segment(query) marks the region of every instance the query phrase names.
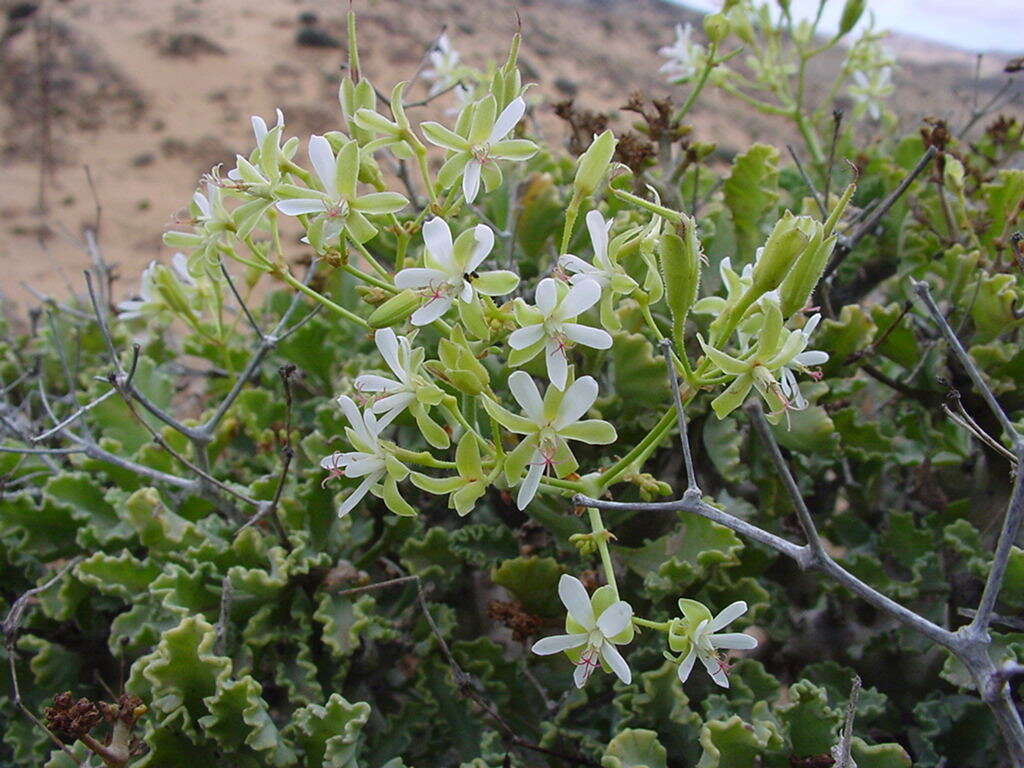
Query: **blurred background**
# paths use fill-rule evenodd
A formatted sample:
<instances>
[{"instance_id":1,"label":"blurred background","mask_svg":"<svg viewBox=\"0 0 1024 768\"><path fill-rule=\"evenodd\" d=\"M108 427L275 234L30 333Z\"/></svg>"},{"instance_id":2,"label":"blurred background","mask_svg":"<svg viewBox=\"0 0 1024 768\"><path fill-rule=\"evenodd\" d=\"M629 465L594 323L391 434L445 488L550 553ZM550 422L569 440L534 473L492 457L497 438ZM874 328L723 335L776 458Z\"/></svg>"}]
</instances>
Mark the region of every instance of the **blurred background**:
<instances>
[{"instance_id":1,"label":"blurred background","mask_svg":"<svg viewBox=\"0 0 1024 768\"><path fill-rule=\"evenodd\" d=\"M0 192L0 287L4 296L23 304L41 295L62 296L79 283L89 260L82 233L99 220L99 246L122 275L114 294L130 296L146 263L171 257L160 236L182 213L201 175L220 162L233 168L235 152L248 153L252 143L249 115L260 114L272 123L275 107L284 109L289 137L342 128L336 92L345 58L344 17L348 4L339 0L48 0L33 2L5 0L0 3L0 121L4 174ZM555 144L571 135L555 106L572 98L575 108L607 112L612 128L629 126L629 115L620 109L634 91L683 102L690 86L671 86L660 72L659 49L674 42L676 24L691 22L699 41L701 13L721 7L717 0L517 0L357 0L363 70L383 92L415 73L447 21L447 35L464 62L479 67L503 59L520 15L524 38L521 58L524 79L539 83L529 93L538 129ZM1005 71L1024 50L1024 12L1020 0L879 0L870 4L878 27L894 31L883 44L898 61L889 106L896 120L880 122L864 141L914 129L926 116L948 119L953 127L966 124L974 108L998 96L1003 113L1022 115L1024 76L1011 81ZM707 88L692 113L696 140L715 142L723 159L755 140L782 145L793 139L785 122L765 117L714 88ZM824 89L843 62L843 50L836 50L811 74L811 88ZM415 116L445 117L458 101L449 93ZM844 3L830 0L823 15L825 28L834 28ZM818 0L791 0L794 16L814 15ZM425 97L428 83L419 82L414 93Z\"/></svg>"}]
</instances>

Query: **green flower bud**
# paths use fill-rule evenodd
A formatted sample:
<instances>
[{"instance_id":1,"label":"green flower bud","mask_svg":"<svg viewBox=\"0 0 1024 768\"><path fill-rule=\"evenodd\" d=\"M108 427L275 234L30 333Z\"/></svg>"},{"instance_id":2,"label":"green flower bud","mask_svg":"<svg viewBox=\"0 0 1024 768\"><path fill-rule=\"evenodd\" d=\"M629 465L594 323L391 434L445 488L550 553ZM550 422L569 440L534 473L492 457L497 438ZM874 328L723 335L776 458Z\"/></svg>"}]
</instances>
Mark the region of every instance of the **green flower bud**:
<instances>
[{"instance_id":1,"label":"green flower bud","mask_svg":"<svg viewBox=\"0 0 1024 768\"><path fill-rule=\"evenodd\" d=\"M673 334L677 343L682 344L683 326L686 318L696 299L700 279L702 254L694 219L684 215L679 227L683 236L668 232L662 236L659 245L659 253L664 281L666 298L673 320Z\"/></svg>"},{"instance_id":2,"label":"green flower bud","mask_svg":"<svg viewBox=\"0 0 1024 768\"><path fill-rule=\"evenodd\" d=\"M153 278L153 283L164 302L172 311L175 315L187 319L195 325L198 321L191 308L188 298L185 294L180 283L175 277L171 270L164 266L159 264L154 267Z\"/></svg>"},{"instance_id":3,"label":"green flower bud","mask_svg":"<svg viewBox=\"0 0 1024 768\"><path fill-rule=\"evenodd\" d=\"M426 366L434 374L450 383L458 390L470 395L478 395L490 387L490 378L487 369L476 357L469 345L461 327L455 326L452 331L450 339L441 339L438 346L439 361L427 361Z\"/></svg>"},{"instance_id":4,"label":"green flower bud","mask_svg":"<svg viewBox=\"0 0 1024 768\"><path fill-rule=\"evenodd\" d=\"M588 149L579 158L577 164L577 170L573 185L575 194L581 197L593 194L609 166L616 147L617 141L611 130L607 130L594 139Z\"/></svg>"},{"instance_id":5,"label":"green flower bud","mask_svg":"<svg viewBox=\"0 0 1024 768\"><path fill-rule=\"evenodd\" d=\"M407 289L391 298L376 308L367 320L371 328L382 328L394 325L406 319L422 304L422 298L414 289Z\"/></svg>"},{"instance_id":6,"label":"green flower bud","mask_svg":"<svg viewBox=\"0 0 1024 768\"><path fill-rule=\"evenodd\" d=\"M782 316L787 318L805 306L811 294L821 277L835 247L837 236L833 235L821 241L819 234L816 246L806 248L780 286Z\"/></svg>"},{"instance_id":7,"label":"green flower bud","mask_svg":"<svg viewBox=\"0 0 1024 768\"><path fill-rule=\"evenodd\" d=\"M752 272L753 288L758 295L773 290L779 286L811 239L816 222L808 216L795 217L789 210L776 224L765 245L758 256Z\"/></svg>"},{"instance_id":8,"label":"green flower bud","mask_svg":"<svg viewBox=\"0 0 1024 768\"><path fill-rule=\"evenodd\" d=\"M710 42L715 43L720 42L730 35L731 27L728 17L723 13L716 13L705 16L703 23L704 31Z\"/></svg>"},{"instance_id":9,"label":"green flower bud","mask_svg":"<svg viewBox=\"0 0 1024 768\"><path fill-rule=\"evenodd\" d=\"M847 0L844 6L840 21L838 34L841 36L850 32L857 23L865 10L866 4L866 0Z\"/></svg>"}]
</instances>

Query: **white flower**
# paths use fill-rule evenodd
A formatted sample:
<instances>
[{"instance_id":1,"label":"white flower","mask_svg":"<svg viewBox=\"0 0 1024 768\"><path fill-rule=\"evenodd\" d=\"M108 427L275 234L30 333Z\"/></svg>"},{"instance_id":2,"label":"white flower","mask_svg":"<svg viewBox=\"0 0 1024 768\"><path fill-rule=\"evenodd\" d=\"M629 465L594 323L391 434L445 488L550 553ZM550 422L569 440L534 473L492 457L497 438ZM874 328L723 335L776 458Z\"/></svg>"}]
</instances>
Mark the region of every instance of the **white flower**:
<instances>
[{"instance_id":1,"label":"white flower","mask_svg":"<svg viewBox=\"0 0 1024 768\"><path fill-rule=\"evenodd\" d=\"M464 232L453 242L449 225L442 218L434 218L424 224L423 233L426 246L425 267L402 269L395 277L395 286L400 289L420 289L427 300L412 314L412 325L422 326L433 322L445 314L457 298L465 304L472 302L477 293L493 296L503 295L514 289L519 280L513 272L502 270L478 273L477 269L492 249L495 235L490 228L482 224Z\"/></svg>"},{"instance_id":2,"label":"white flower","mask_svg":"<svg viewBox=\"0 0 1024 768\"><path fill-rule=\"evenodd\" d=\"M309 140L308 152L310 160L324 191L309 189L310 197L282 199L276 203L278 210L288 216L314 214L313 224L323 228L316 240L331 241L344 230L360 244L376 235L376 229L366 217L394 213L409 203L402 195L392 192L377 192L358 196L357 187L360 162L358 142L352 140L343 145L336 156L328 140L324 136L312 135Z\"/></svg>"},{"instance_id":3,"label":"white flower","mask_svg":"<svg viewBox=\"0 0 1024 768\"><path fill-rule=\"evenodd\" d=\"M597 594L611 588L603 587L596 592L593 599L589 597L583 584L576 578L566 574L561 577L558 588L559 595L568 612L566 623L567 634L543 638L532 645L532 651L539 655L550 655L561 652L570 652L577 667L573 676L577 687L582 688L594 670L604 662L624 684L631 683L631 672L625 660L615 646L627 643L632 639L632 607L624 601L618 600L598 611L602 602L608 602L609 593Z\"/></svg>"},{"instance_id":4,"label":"white flower","mask_svg":"<svg viewBox=\"0 0 1024 768\"><path fill-rule=\"evenodd\" d=\"M126 320L141 317L146 314L158 314L169 307L158 283L166 267L153 260L142 273L139 292L140 299L125 300L118 303L119 319ZM171 274L182 289L195 289L198 285L187 270L187 259L183 253L177 252L172 258Z\"/></svg>"},{"instance_id":5,"label":"white flower","mask_svg":"<svg viewBox=\"0 0 1024 768\"><path fill-rule=\"evenodd\" d=\"M338 510L338 516L342 517L349 513L384 476L387 471L386 455L379 437L382 426L370 408L362 412L351 398L343 395L336 399L351 427L346 428L346 434L354 450L349 452L337 452L321 460L321 467L331 472L324 482L334 477L364 478L354 491L347 497Z\"/></svg>"},{"instance_id":6,"label":"white flower","mask_svg":"<svg viewBox=\"0 0 1024 768\"><path fill-rule=\"evenodd\" d=\"M255 115L251 117L251 123L256 141L257 146L262 145L263 141L268 134L269 130L265 121L261 116ZM284 124L284 118L282 110L278 108L276 111L277 122L275 128L283 128Z\"/></svg>"},{"instance_id":7,"label":"white flower","mask_svg":"<svg viewBox=\"0 0 1024 768\"><path fill-rule=\"evenodd\" d=\"M856 102L859 110L866 110L873 120L878 121L882 115L883 101L894 92L894 87L891 80L892 69L888 66L881 66L867 73L861 70L854 71L853 76L855 83L849 86L848 93Z\"/></svg>"},{"instance_id":8,"label":"white flower","mask_svg":"<svg viewBox=\"0 0 1024 768\"><path fill-rule=\"evenodd\" d=\"M592 210L585 216L594 254L593 263L588 262L572 254L564 254L558 260L557 267L564 272L572 273L569 282L574 285L586 280L594 280L602 287L600 311L602 325L608 328L618 328L618 319L614 314L614 298L616 294L630 294L638 285L609 254L609 234L613 221L606 221L598 210Z\"/></svg>"},{"instance_id":9,"label":"white flower","mask_svg":"<svg viewBox=\"0 0 1024 768\"><path fill-rule=\"evenodd\" d=\"M459 69L460 61L459 53L453 48L447 33L442 33L437 40L429 55L430 68L424 70L421 75L432 84L428 96L433 97L452 85L458 80L457 73Z\"/></svg>"},{"instance_id":10,"label":"white flower","mask_svg":"<svg viewBox=\"0 0 1024 768\"><path fill-rule=\"evenodd\" d=\"M684 26L678 23L675 28L676 38L672 45L660 47L658 54L669 59L660 67L659 71L668 75L668 82L677 84L683 83L695 77L703 65L705 56L704 47L691 39L692 33L692 25L688 23Z\"/></svg>"},{"instance_id":11,"label":"white flower","mask_svg":"<svg viewBox=\"0 0 1024 768\"><path fill-rule=\"evenodd\" d=\"M715 634L716 631L723 628L747 611L747 604L741 600L729 605L713 618L702 618L693 630L688 636L689 646L688 652L682 657L678 669L679 680L685 683L690 674L696 659L700 658L712 680L721 687L729 688L728 665L720 653L721 650L741 649L746 650L756 648L757 640L753 637L744 633L733 633ZM711 613L702 605L696 603L709 617ZM680 604L696 602L680 600Z\"/></svg>"},{"instance_id":12,"label":"white flower","mask_svg":"<svg viewBox=\"0 0 1024 768\"><path fill-rule=\"evenodd\" d=\"M792 410L803 410L808 404L800 389L793 372L794 368L809 374L814 378L820 378L820 373L816 374L809 371L809 367L822 365L830 359L828 353L820 350L809 350L805 349L793 357L790 363L779 369L781 391L789 401ZM814 314L800 331L808 342L811 335L821 320L821 314Z\"/></svg>"},{"instance_id":13,"label":"white flower","mask_svg":"<svg viewBox=\"0 0 1024 768\"><path fill-rule=\"evenodd\" d=\"M417 379L419 366L408 338L397 336L391 328L385 328L376 331L374 339L378 350L388 366L397 378L397 381L373 374L363 374L357 377L354 383L355 388L360 392L383 393L386 395L375 401L371 409L374 413L381 415L378 425L380 429L388 425L404 410L416 400Z\"/></svg>"},{"instance_id":14,"label":"white flower","mask_svg":"<svg viewBox=\"0 0 1024 768\"><path fill-rule=\"evenodd\" d=\"M601 298L601 285L594 279L583 279L573 285L560 297L558 281L546 277L537 285L534 308L518 306L516 314L522 327L512 333L508 340L512 349L523 353L515 356L515 364L520 365L531 359L544 348L547 373L553 385L560 390L565 388L568 368L567 351L573 342L596 349L609 349L613 338L604 330L573 322L577 316L591 307Z\"/></svg>"},{"instance_id":15,"label":"white flower","mask_svg":"<svg viewBox=\"0 0 1024 768\"><path fill-rule=\"evenodd\" d=\"M550 386L543 398L531 376L523 371L515 371L508 378L510 392L523 410L523 416L515 415L488 397L483 400L485 408L492 417L511 432L525 436L518 446L506 456L505 474L510 483L518 482L525 468L529 466L518 493L517 506L524 510L536 494L542 475L549 469L560 478L575 471L579 467L567 444L568 440L604 445L614 442L617 436L614 427L606 421L595 419L582 419L597 399L598 383L590 376L580 377L562 392Z\"/></svg>"},{"instance_id":16,"label":"white flower","mask_svg":"<svg viewBox=\"0 0 1024 768\"><path fill-rule=\"evenodd\" d=\"M475 104L466 107L473 110L471 119L459 122L464 125L466 135L461 135L435 122L423 122L420 127L428 141L449 151L449 156L438 174L438 183L443 188L449 188L461 174L463 194L467 203L472 203L478 194L482 175L486 171L491 174L488 190L500 183L501 173L494 161L503 159L521 161L533 156L537 150L536 144L528 140L506 139L524 115L526 107L523 97L514 98L496 118L496 100L490 95Z\"/></svg>"}]
</instances>

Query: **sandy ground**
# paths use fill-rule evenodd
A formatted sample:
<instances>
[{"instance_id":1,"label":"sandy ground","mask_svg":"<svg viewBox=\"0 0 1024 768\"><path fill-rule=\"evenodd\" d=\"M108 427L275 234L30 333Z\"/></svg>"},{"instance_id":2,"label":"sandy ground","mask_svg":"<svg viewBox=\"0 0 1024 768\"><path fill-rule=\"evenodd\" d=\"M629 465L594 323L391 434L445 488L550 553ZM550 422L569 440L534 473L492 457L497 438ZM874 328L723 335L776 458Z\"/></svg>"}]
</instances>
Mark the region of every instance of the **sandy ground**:
<instances>
[{"instance_id":1,"label":"sandy ground","mask_svg":"<svg viewBox=\"0 0 1024 768\"><path fill-rule=\"evenodd\" d=\"M134 291L139 271L149 260L170 258L160 238L184 207L199 177L217 162L231 166L236 151L248 152L251 142L249 114L272 115L275 107L284 108L290 136L341 128L336 91L344 49L299 47L294 40L301 12L316 12L322 29L342 39L345 4L331 0L191 0L185 3L162 0L44 0L41 9L23 22L10 22L0 44L0 118L4 182L0 187L0 287L4 296L23 304L33 300L24 285L57 297L82 288L81 270L90 264L82 244L82 230L95 222L97 199L101 207L100 246L122 276L114 292L123 297ZM523 68L527 78L541 83L534 91L543 128L550 139L566 133L547 105L575 91L578 105L598 109L615 109L636 88L659 96L670 90L657 79L655 50L671 40L673 23L693 17L684 9L650 0L382 0L358 2L364 70L383 91L415 71L425 49L445 21L463 58L476 65L503 58L518 7L524 27ZM972 55L900 38L892 45L907 61L896 102L906 126L926 115L949 114L961 119L974 82ZM694 114L698 137L734 149L752 140L785 142L786 126L763 118L728 97L710 93ZM1001 84L1001 61L991 58L982 64L982 97ZM95 197L84 167L93 178Z\"/></svg>"}]
</instances>

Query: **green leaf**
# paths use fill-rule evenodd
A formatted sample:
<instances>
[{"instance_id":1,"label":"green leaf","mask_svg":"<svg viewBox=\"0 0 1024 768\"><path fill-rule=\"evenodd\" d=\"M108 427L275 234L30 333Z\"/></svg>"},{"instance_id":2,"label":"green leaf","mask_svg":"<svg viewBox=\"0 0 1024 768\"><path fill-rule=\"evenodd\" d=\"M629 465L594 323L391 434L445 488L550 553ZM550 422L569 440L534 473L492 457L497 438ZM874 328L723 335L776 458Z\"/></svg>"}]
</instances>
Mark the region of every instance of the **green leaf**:
<instances>
[{"instance_id":1,"label":"green leaf","mask_svg":"<svg viewBox=\"0 0 1024 768\"><path fill-rule=\"evenodd\" d=\"M654 731L643 729L625 729L610 741L601 760L602 768L667 768L667 753Z\"/></svg>"},{"instance_id":2,"label":"green leaf","mask_svg":"<svg viewBox=\"0 0 1024 768\"><path fill-rule=\"evenodd\" d=\"M779 152L776 148L762 144L754 144L750 149L735 158L729 177L725 180L723 188L725 202L731 213L736 235L738 259L734 259L734 266L738 267L752 262L755 250L763 241L762 223L774 211L779 198L778 169Z\"/></svg>"},{"instance_id":3,"label":"green leaf","mask_svg":"<svg viewBox=\"0 0 1024 768\"><path fill-rule=\"evenodd\" d=\"M827 754L834 743L834 735L843 718L841 711L829 708L827 694L824 688L819 687L806 680L800 680L789 688L789 703L778 707L779 720L787 726L793 754L799 757L806 757Z\"/></svg>"},{"instance_id":4,"label":"green leaf","mask_svg":"<svg viewBox=\"0 0 1024 768\"><path fill-rule=\"evenodd\" d=\"M535 615L552 617L562 615L564 611L558 598L557 583L564 570L554 559L529 556L507 560L491 571L491 580L508 590L511 595L523 605L526 611Z\"/></svg>"},{"instance_id":5,"label":"green leaf","mask_svg":"<svg viewBox=\"0 0 1024 768\"><path fill-rule=\"evenodd\" d=\"M226 681L219 686L215 694L203 700L211 713L199 719L204 735L214 739L223 749L236 750L244 746L261 755L261 759L274 766L285 766L294 764L295 754L281 739L266 702L262 697L262 686L248 675L236 680Z\"/></svg>"},{"instance_id":6,"label":"green leaf","mask_svg":"<svg viewBox=\"0 0 1024 768\"><path fill-rule=\"evenodd\" d=\"M370 715L371 707L365 702L351 703L339 694L333 693L324 706L311 704L296 711L286 732L304 749L304 759L302 763L306 768L357 768L356 758L362 729Z\"/></svg>"}]
</instances>

